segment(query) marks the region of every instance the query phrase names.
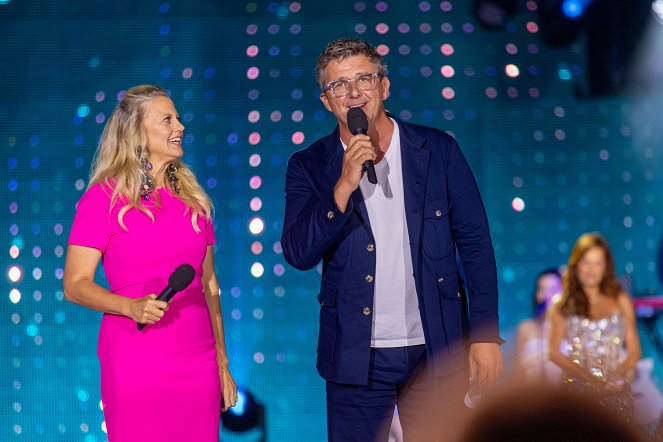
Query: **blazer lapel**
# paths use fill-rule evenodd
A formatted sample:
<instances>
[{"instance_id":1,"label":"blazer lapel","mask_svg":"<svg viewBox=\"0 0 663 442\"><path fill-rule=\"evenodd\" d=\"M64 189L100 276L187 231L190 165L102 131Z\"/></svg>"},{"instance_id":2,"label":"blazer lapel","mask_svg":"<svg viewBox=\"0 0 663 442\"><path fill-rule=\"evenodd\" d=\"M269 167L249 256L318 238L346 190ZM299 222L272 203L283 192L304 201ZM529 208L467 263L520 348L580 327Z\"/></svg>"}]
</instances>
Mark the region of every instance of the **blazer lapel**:
<instances>
[{"instance_id":1,"label":"blazer lapel","mask_svg":"<svg viewBox=\"0 0 663 442\"><path fill-rule=\"evenodd\" d=\"M422 147L426 144L426 139L418 135L403 123L398 122L400 131L404 194L404 204L413 261L413 265L416 269L417 264L418 248L420 244L420 240L425 192L425 188L430 158L430 152Z\"/></svg>"}]
</instances>

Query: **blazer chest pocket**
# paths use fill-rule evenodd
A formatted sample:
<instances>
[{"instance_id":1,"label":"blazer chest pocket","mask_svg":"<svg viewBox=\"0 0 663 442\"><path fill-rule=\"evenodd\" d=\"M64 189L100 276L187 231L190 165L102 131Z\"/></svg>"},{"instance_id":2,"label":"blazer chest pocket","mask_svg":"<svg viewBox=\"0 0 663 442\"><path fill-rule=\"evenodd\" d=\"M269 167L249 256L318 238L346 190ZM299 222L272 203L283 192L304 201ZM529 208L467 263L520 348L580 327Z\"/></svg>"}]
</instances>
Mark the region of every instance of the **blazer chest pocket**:
<instances>
[{"instance_id":1,"label":"blazer chest pocket","mask_svg":"<svg viewBox=\"0 0 663 442\"><path fill-rule=\"evenodd\" d=\"M438 259L447 256L453 251L452 244L453 244L449 218L449 208L446 198L439 198L426 201L423 212L423 251L426 256L433 259Z\"/></svg>"}]
</instances>

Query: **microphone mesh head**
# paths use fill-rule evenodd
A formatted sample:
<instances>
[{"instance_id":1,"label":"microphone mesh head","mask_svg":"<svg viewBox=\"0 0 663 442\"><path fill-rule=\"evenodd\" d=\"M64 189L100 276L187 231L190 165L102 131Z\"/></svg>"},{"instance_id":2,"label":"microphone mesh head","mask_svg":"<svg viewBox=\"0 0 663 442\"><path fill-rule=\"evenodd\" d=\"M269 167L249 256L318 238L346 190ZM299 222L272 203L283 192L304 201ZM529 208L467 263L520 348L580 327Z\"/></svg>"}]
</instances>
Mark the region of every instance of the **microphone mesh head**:
<instances>
[{"instance_id":1,"label":"microphone mesh head","mask_svg":"<svg viewBox=\"0 0 663 442\"><path fill-rule=\"evenodd\" d=\"M176 291L180 291L185 289L192 281L195 275L195 271L193 267L189 264L185 263L176 268L171 274L168 280L168 284Z\"/></svg>"},{"instance_id":2,"label":"microphone mesh head","mask_svg":"<svg viewBox=\"0 0 663 442\"><path fill-rule=\"evenodd\" d=\"M356 134L361 133L366 134L368 129L368 123L367 116L361 108L356 107L348 109L347 118L347 122L349 130L352 134Z\"/></svg>"}]
</instances>

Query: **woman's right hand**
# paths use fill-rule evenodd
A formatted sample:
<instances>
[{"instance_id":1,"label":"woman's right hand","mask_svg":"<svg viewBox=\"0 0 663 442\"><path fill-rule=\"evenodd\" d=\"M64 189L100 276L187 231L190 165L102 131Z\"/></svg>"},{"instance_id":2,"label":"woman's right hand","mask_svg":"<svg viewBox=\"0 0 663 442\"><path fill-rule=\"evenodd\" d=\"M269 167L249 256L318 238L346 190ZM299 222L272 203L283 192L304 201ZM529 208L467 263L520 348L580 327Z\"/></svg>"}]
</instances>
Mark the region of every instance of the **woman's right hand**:
<instances>
[{"instance_id":1,"label":"woman's right hand","mask_svg":"<svg viewBox=\"0 0 663 442\"><path fill-rule=\"evenodd\" d=\"M168 302L157 300L155 294L151 294L142 298L133 299L129 302L129 306L127 316L138 323L145 324L153 324L159 321L163 316L168 307Z\"/></svg>"}]
</instances>

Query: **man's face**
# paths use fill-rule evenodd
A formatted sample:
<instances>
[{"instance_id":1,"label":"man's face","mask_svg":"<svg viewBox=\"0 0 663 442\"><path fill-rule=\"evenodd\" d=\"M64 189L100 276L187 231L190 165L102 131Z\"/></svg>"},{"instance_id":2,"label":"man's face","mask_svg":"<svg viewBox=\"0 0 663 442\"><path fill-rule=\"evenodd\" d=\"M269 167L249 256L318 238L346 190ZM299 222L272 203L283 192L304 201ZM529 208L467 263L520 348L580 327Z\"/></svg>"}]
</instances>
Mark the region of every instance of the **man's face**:
<instances>
[{"instance_id":1,"label":"man's face","mask_svg":"<svg viewBox=\"0 0 663 442\"><path fill-rule=\"evenodd\" d=\"M372 122L385 113L383 101L388 97L390 83L388 78L379 76L375 80L375 88L371 90L360 90L354 79L360 74L372 74L378 72L378 68L366 57L362 55L356 55L344 59L340 62L332 61L325 70L325 84L339 80L349 80L350 90L344 97L335 96L330 89L322 93L320 97L326 108L334 114L343 129L347 129L347 111L353 107L360 107L367 116L370 128Z\"/></svg>"}]
</instances>

